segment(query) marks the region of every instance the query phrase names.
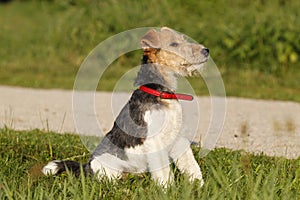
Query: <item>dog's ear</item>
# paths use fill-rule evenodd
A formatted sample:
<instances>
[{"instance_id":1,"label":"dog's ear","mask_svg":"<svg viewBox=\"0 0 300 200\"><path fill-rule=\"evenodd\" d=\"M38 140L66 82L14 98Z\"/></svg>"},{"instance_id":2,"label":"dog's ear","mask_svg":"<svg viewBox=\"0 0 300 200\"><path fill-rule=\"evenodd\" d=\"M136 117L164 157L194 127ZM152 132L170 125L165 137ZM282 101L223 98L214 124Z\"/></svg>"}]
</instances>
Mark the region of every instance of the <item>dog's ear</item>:
<instances>
[{"instance_id":1,"label":"dog's ear","mask_svg":"<svg viewBox=\"0 0 300 200\"><path fill-rule=\"evenodd\" d=\"M173 38L171 37L176 37L176 39L182 40L186 40L185 36L174 30L168 27L162 27L160 30L160 31L165 34L161 34L166 36L164 37Z\"/></svg>"},{"instance_id":2,"label":"dog's ear","mask_svg":"<svg viewBox=\"0 0 300 200\"><path fill-rule=\"evenodd\" d=\"M160 46L159 34L156 30L152 29L148 31L141 39L141 46L143 49L152 48L160 48L161 44Z\"/></svg>"}]
</instances>

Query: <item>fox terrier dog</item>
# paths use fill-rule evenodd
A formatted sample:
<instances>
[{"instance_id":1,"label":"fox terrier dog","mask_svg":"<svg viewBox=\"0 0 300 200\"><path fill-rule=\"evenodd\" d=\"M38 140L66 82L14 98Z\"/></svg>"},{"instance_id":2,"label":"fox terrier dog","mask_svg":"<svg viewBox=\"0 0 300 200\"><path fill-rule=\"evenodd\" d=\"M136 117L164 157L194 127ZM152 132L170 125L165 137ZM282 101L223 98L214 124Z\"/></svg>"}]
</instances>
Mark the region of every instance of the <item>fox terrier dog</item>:
<instances>
[{"instance_id":1,"label":"fox terrier dog","mask_svg":"<svg viewBox=\"0 0 300 200\"><path fill-rule=\"evenodd\" d=\"M103 138L92 154L87 164L82 165L76 162L68 160L55 160L50 162L43 168L42 172L46 175L54 175L62 173L68 170L78 176L82 171L86 175L91 174L97 176L99 180L105 176L111 179L122 178L122 174L129 172L135 173L150 172L153 179L163 186L173 182L173 173L170 167L170 161L173 162L179 171L186 174L190 177L190 181L199 180L202 187L204 182L200 168L196 160L190 147L190 141L180 133L182 122L182 110L179 100L193 100L192 96L184 94L179 94L175 93L178 76L192 76L198 73L209 59L209 50L202 45L188 42L184 36L169 28L164 27L159 30L151 29L141 38L140 43L143 50L142 64L135 80L134 84L137 88L132 94L129 100L117 117L112 128Z\"/></svg>"}]
</instances>

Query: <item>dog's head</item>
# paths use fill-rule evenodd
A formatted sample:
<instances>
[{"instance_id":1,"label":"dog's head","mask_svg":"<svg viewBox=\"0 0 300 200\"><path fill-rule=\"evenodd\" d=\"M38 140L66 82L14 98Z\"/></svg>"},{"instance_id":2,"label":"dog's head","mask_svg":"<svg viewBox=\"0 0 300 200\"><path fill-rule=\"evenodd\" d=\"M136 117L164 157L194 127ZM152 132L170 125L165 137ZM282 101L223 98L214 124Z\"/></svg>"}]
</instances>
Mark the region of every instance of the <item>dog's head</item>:
<instances>
[{"instance_id":1,"label":"dog's head","mask_svg":"<svg viewBox=\"0 0 300 200\"><path fill-rule=\"evenodd\" d=\"M144 56L147 56L147 63L154 63L168 68L178 74L184 76L191 76L197 74L207 61L209 57L209 50L202 45L194 43L188 42L184 35L180 34L173 30L167 27L163 27L158 31L154 29L149 30L141 39L141 45L144 52Z\"/></svg>"}]
</instances>

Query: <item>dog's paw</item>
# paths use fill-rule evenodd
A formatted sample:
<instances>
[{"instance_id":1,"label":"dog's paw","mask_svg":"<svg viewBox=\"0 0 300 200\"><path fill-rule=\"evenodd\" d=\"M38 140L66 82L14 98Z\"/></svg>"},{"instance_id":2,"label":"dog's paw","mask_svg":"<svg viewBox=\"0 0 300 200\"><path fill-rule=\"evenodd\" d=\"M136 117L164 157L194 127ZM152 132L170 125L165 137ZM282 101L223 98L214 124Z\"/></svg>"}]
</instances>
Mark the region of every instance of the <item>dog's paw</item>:
<instances>
[{"instance_id":1,"label":"dog's paw","mask_svg":"<svg viewBox=\"0 0 300 200\"><path fill-rule=\"evenodd\" d=\"M199 183L200 187L203 187L204 183L204 180L202 179L198 181L200 182Z\"/></svg>"},{"instance_id":2,"label":"dog's paw","mask_svg":"<svg viewBox=\"0 0 300 200\"><path fill-rule=\"evenodd\" d=\"M202 177L202 175L200 176L190 176L189 180L191 183L195 181L198 183L199 183L199 184L201 188L204 184L204 181Z\"/></svg>"},{"instance_id":3,"label":"dog's paw","mask_svg":"<svg viewBox=\"0 0 300 200\"><path fill-rule=\"evenodd\" d=\"M57 174L57 173L59 170L60 169L58 163L62 162L58 160L55 160L50 162L45 166L43 167L42 172L43 174L47 176L49 175L53 175Z\"/></svg>"}]
</instances>

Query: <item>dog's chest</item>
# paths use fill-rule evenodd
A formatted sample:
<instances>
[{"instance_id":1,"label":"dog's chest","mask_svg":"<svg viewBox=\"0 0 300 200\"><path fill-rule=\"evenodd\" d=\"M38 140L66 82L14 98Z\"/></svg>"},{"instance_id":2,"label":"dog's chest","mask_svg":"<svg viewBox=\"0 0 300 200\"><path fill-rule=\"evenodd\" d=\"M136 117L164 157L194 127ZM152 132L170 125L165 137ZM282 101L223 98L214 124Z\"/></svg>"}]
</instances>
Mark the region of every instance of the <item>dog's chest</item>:
<instances>
[{"instance_id":1,"label":"dog's chest","mask_svg":"<svg viewBox=\"0 0 300 200\"><path fill-rule=\"evenodd\" d=\"M147 155L155 155L160 152L168 152L172 147L179 136L182 123L182 113L181 106L178 101L170 100L166 100L167 106L159 109L155 106L151 109L146 111L144 114L144 120L147 124L147 136L143 144L129 148L125 148L125 152L131 165L135 167L137 171L141 170L142 171L146 169L147 163L146 159Z\"/></svg>"},{"instance_id":2,"label":"dog's chest","mask_svg":"<svg viewBox=\"0 0 300 200\"><path fill-rule=\"evenodd\" d=\"M154 108L149 110L145 112L144 116L144 120L147 124L147 139L145 140L150 140L152 139L157 140L164 141L168 143L173 140L178 136L182 122L182 112L181 107L178 101L170 100L165 100L167 104L167 106L163 106L159 108Z\"/></svg>"}]
</instances>

